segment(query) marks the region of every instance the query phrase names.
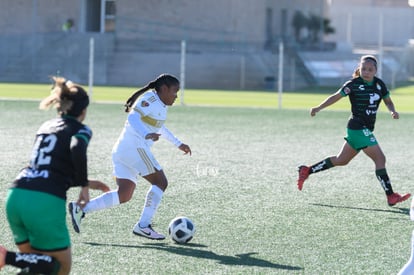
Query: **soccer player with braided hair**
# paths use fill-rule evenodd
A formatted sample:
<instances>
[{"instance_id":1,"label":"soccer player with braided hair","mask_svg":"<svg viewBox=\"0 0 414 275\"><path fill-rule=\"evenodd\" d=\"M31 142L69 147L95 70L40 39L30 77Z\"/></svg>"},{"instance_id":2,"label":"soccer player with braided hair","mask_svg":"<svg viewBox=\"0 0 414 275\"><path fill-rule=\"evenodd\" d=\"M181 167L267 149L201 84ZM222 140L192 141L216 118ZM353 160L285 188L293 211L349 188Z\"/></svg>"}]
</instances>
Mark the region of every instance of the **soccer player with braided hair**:
<instances>
[{"instance_id":1,"label":"soccer player with braided hair","mask_svg":"<svg viewBox=\"0 0 414 275\"><path fill-rule=\"evenodd\" d=\"M1 246L0 251L0 269L5 265L15 266L22 269L24 274L69 274L71 269L71 246L69 233L66 223L66 193L69 188L79 186L81 189L78 202L89 202L89 184L95 189L106 191L110 188L98 180L88 180L87 173L87 147L92 135L90 128L82 123L86 116L89 99L88 95L82 87L62 77L54 77L54 85L51 95L40 102L40 109L47 109L53 106L57 109L58 117L44 122L37 131L29 165L20 172L9 190L6 202L6 209L7 219L19 252L12 252Z\"/></svg>"},{"instance_id":2,"label":"soccer player with braided hair","mask_svg":"<svg viewBox=\"0 0 414 275\"><path fill-rule=\"evenodd\" d=\"M393 119L399 119L399 114L395 109L394 105L387 88L383 81L375 76L377 71L377 61L375 57L371 55L363 55L360 60L359 65L353 74L353 78L345 83L338 91L327 98L318 106L311 108L310 115L314 116L323 109L335 103L344 97L348 96L351 104L351 116L349 119L347 127L347 135L344 143L338 155L328 157L310 166L303 165L298 168L299 176L297 182L298 189L302 190L304 182L311 174L326 170L336 166L343 166L347 164L362 150L368 157L372 159L375 165L375 174L383 189L386 195L388 205L393 206L408 199L412 195L408 194L401 195L394 192L385 165L386 159L373 133L377 113L381 100L383 100Z\"/></svg>"},{"instance_id":3,"label":"soccer player with braided hair","mask_svg":"<svg viewBox=\"0 0 414 275\"><path fill-rule=\"evenodd\" d=\"M175 102L180 85L179 81L175 76L168 74L162 74L132 95L126 102L125 107L128 114L125 126L113 148L112 152L113 172L118 186L117 190L107 192L89 201L83 208L74 202L70 203L73 226L76 232L80 232L80 224L83 214L108 208L127 202L131 199L136 186L138 176L144 177L151 185L146 195L144 206L139 219L132 230L134 234L151 239L160 240L165 239L165 235L157 232L152 228L152 220L157 210L168 184L167 179L160 165L155 158L151 151L151 145L161 137L169 141L185 154L191 154L191 149L172 134L164 124L167 116L167 106L171 106Z\"/></svg>"}]
</instances>

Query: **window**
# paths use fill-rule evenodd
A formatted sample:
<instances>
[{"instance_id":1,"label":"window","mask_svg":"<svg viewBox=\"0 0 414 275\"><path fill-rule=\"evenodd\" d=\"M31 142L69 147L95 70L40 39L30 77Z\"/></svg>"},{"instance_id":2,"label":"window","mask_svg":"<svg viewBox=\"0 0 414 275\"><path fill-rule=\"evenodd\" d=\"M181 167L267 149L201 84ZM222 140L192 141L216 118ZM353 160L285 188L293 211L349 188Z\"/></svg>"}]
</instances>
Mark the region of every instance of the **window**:
<instances>
[{"instance_id":1,"label":"window","mask_svg":"<svg viewBox=\"0 0 414 275\"><path fill-rule=\"evenodd\" d=\"M115 0L105 0L105 12L104 16L105 32L114 32L115 30L115 25L116 9L116 5Z\"/></svg>"}]
</instances>

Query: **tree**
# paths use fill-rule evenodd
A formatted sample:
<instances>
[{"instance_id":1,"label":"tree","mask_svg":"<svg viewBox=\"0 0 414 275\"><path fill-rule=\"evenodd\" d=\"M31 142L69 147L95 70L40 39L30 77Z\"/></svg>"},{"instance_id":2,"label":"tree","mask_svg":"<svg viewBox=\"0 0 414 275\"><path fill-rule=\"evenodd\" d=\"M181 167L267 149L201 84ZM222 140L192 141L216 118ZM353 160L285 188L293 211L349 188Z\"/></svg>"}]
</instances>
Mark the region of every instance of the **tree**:
<instances>
[{"instance_id":1,"label":"tree","mask_svg":"<svg viewBox=\"0 0 414 275\"><path fill-rule=\"evenodd\" d=\"M311 14L308 20L307 28L308 28L310 36L310 41L311 43L315 43L319 41L319 33L321 29L321 19L319 16L312 14Z\"/></svg>"},{"instance_id":2,"label":"tree","mask_svg":"<svg viewBox=\"0 0 414 275\"><path fill-rule=\"evenodd\" d=\"M323 18L324 34L330 34L335 33L335 28L334 28L330 25L331 21L330 19L325 18L324 20Z\"/></svg>"},{"instance_id":3,"label":"tree","mask_svg":"<svg viewBox=\"0 0 414 275\"><path fill-rule=\"evenodd\" d=\"M323 35L328 34L334 33L335 29L329 24L331 23L330 19L324 18L321 17L313 14L311 14L308 20L307 28L308 28L310 35L310 41L311 43L315 43L320 42L320 34L322 33Z\"/></svg>"},{"instance_id":4,"label":"tree","mask_svg":"<svg viewBox=\"0 0 414 275\"><path fill-rule=\"evenodd\" d=\"M295 40L298 42L302 41L301 40L301 30L307 26L308 22L308 20L306 16L300 11L296 11L292 19L292 25L294 29Z\"/></svg>"}]
</instances>

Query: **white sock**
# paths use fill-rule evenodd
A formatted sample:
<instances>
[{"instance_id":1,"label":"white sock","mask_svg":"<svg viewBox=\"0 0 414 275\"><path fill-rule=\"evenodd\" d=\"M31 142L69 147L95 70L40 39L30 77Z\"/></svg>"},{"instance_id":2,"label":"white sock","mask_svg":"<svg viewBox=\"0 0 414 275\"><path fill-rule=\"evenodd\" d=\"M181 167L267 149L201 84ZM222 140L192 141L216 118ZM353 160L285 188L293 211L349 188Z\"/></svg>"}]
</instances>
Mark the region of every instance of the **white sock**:
<instances>
[{"instance_id":1,"label":"white sock","mask_svg":"<svg viewBox=\"0 0 414 275\"><path fill-rule=\"evenodd\" d=\"M84 212L87 213L96 211L112 207L120 204L119 198L117 189L103 194L89 201L89 202L83 209Z\"/></svg>"},{"instance_id":2,"label":"white sock","mask_svg":"<svg viewBox=\"0 0 414 275\"><path fill-rule=\"evenodd\" d=\"M155 185L151 185L151 186L147 193L145 202L144 207L142 211L141 216L137 224L138 224L142 227L146 227L151 224L152 219L155 214L160 203L164 192L158 187Z\"/></svg>"}]
</instances>

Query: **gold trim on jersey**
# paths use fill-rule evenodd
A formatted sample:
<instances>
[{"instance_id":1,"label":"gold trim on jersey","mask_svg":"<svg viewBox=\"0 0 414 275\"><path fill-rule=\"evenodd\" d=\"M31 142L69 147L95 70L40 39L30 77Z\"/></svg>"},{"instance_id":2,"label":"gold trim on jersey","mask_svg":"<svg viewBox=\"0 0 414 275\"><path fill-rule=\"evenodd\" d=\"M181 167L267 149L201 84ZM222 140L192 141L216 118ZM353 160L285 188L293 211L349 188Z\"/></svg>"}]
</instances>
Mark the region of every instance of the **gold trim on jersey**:
<instances>
[{"instance_id":1,"label":"gold trim on jersey","mask_svg":"<svg viewBox=\"0 0 414 275\"><path fill-rule=\"evenodd\" d=\"M150 125L154 127L161 128L165 121L166 120L158 120L148 116L144 116L142 112L138 108L134 108L134 112L135 111L141 114L141 120L145 123Z\"/></svg>"},{"instance_id":2,"label":"gold trim on jersey","mask_svg":"<svg viewBox=\"0 0 414 275\"><path fill-rule=\"evenodd\" d=\"M141 120L146 123L152 126L159 128L161 128L165 121L163 120L157 120L148 116L141 116Z\"/></svg>"}]
</instances>

